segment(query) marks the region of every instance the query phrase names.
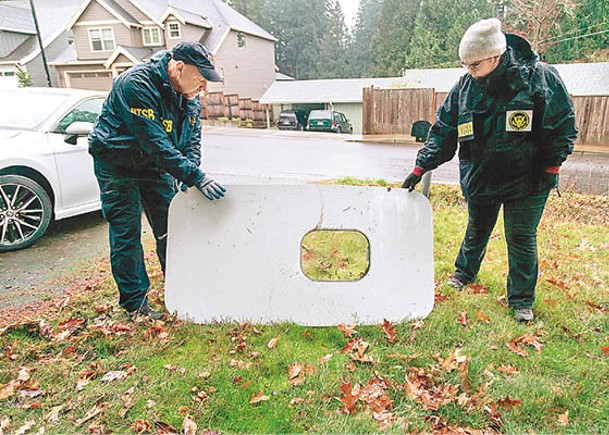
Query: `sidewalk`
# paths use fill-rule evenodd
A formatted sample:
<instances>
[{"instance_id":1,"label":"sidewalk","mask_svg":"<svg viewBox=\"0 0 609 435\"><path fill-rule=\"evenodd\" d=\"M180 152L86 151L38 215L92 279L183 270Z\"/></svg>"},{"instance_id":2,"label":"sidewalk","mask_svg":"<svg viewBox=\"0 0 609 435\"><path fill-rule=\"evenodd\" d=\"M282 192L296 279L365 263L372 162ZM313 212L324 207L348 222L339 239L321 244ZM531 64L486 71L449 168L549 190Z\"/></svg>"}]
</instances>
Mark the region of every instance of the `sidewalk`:
<instances>
[{"instance_id":1,"label":"sidewalk","mask_svg":"<svg viewBox=\"0 0 609 435\"><path fill-rule=\"evenodd\" d=\"M353 138L351 141L375 143L380 143L398 145L406 145L420 147L424 144L422 142L418 142L412 137L408 135L359 135L359 138ZM609 144L605 145L590 145L576 144L573 153L583 153L581 154L596 153L605 154L609 155Z\"/></svg>"}]
</instances>

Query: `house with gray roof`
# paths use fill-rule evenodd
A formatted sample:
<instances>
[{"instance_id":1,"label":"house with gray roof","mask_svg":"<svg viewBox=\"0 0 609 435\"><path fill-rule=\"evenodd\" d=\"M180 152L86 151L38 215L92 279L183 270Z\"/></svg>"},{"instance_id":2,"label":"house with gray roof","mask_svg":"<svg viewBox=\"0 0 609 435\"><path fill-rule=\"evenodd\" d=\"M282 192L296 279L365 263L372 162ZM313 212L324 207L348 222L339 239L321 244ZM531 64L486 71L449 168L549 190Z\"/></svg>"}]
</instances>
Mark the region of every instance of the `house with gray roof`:
<instances>
[{"instance_id":1,"label":"house with gray roof","mask_svg":"<svg viewBox=\"0 0 609 435\"><path fill-rule=\"evenodd\" d=\"M447 69L421 69L405 70L404 75L400 77L380 78L336 79L289 81L276 81L262 97L259 102L273 105L273 115L275 120L281 110L294 110L333 109L344 113L353 125L355 133L362 133L362 111L363 89L373 86L380 89L415 89L426 88L433 89L443 98L465 72L462 68L449 68ZM577 64L559 64L553 65L559 72L571 96L609 96L609 63L579 63Z\"/></svg>"},{"instance_id":2,"label":"house with gray roof","mask_svg":"<svg viewBox=\"0 0 609 435\"><path fill-rule=\"evenodd\" d=\"M109 90L114 77L134 65L146 61L155 53L164 49L170 49L182 40L199 40L214 54L218 69L224 80L221 84L210 84L209 91L223 91L227 94L239 94L240 97L258 99L275 80L274 37L220 0L93 0L36 0L35 4L41 35L53 86ZM17 87L17 71L23 70L31 75L35 86L47 86L47 79L31 11L28 0L2 0L0 4L0 87Z\"/></svg>"},{"instance_id":3,"label":"house with gray roof","mask_svg":"<svg viewBox=\"0 0 609 435\"><path fill-rule=\"evenodd\" d=\"M82 0L78 8L67 23L66 28L73 36L73 43L48 63L57 70L61 85L66 87L109 90L114 77L134 65L146 61L159 50L171 49L182 40L197 40L204 44L214 55L217 68L223 79L223 83L209 83L208 92L223 91L227 94L238 94L242 98L258 99L275 80L274 44L277 39L220 0L115 0Z\"/></svg>"},{"instance_id":4,"label":"house with gray roof","mask_svg":"<svg viewBox=\"0 0 609 435\"><path fill-rule=\"evenodd\" d=\"M48 82L36 33L32 12L28 0L5 0L0 2L0 88L13 88L17 86L17 71L22 70L30 74L35 86L46 86ZM52 59L60 55L69 45L70 36L65 27L80 5L82 0L48 0L35 2L42 42L47 60ZM56 71L49 67L52 86L59 86L60 81Z\"/></svg>"}]
</instances>

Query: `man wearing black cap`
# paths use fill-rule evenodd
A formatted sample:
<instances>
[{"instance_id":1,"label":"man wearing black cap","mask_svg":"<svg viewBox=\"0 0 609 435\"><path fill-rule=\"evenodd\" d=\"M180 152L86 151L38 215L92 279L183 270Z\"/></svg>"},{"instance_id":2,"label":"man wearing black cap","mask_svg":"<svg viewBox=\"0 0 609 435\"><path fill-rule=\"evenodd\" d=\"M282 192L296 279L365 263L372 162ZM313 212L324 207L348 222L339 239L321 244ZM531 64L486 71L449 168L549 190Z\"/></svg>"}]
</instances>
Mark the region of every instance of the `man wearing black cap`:
<instances>
[{"instance_id":1,"label":"man wearing black cap","mask_svg":"<svg viewBox=\"0 0 609 435\"><path fill-rule=\"evenodd\" d=\"M166 237L169 205L176 191L175 180L189 187L196 187L208 200L221 199L225 194L225 188L199 168L201 156L201 140L199 92L205 90L207 81L218 82L222 80L212 64L211 53L199 42L184 41L176 45L172 51L159 52L145 64L136 65L116 78L108 97L89 137L89 151L94 159L94 167L101 193L102 213L109 224L112 272L120 294L119 303L132 319L139 315L156 320L162 318L162 314L152 309L147 300L150 283L146 270L141 239L141 212L145 213L156 240L156 250L163 272L165 268Z\"/></svg>"}]
</instances>

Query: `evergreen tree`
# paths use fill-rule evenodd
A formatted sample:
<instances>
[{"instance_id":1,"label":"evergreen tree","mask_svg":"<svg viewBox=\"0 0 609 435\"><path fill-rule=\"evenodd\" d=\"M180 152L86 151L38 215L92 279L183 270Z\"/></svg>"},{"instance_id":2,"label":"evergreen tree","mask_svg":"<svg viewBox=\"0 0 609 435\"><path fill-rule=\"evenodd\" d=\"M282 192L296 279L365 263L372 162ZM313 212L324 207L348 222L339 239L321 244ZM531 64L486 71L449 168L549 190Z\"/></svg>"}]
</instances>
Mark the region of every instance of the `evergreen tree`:
<instances>
[{"instance_id":1,"label":"evergreen tree","mask_svg":"<svg viewBox=\"0 0 609 435\"><path fill-rule=\"evenodd\" d=\"M272 33L270 26L270 14L272 6L271 0L225 0L231 7L270 33Z\"/></svg>"},{"instance_id":2,"label":"evergreen tree","mask_svg":"<svg viewBox=\"0 0 609 435\"><path fill-rule=\"evenodd\" d=\"M541 53L545 60L552 63L575 61L598 62L609 61L609 10L606 0L583 0L573 14L563 16L556 29L552 29L551 34L542 43Z\"/></svg>"},{"instance_id":3,"label":"evergreen tree","mask_svg":"<svg viewBox=\"0 0 609 435\"><path fill-rule=\"evenodd\" d=\"M408 68L438 68L455 67L459 64L458 51L458 45L466 29L476 21L496 16L498 12L498 3L486 0L424 0L415 21L413 34L406 63Z\"/></svg>"},{"instance_id":4,"label":"evergreen tree","mask_svg":"<svg viewBox=\"0 0 609 435\"><path fill-rule=\"evenodd\" d=\"M318 63L319 78L343 78L352 76L348 57L347 48L349 41L349 34L345 22L344 14L340 5L337 0L330 0L328 4L328 15L327 26L322 37Z\"/></svg>"},{"instance_id":5,"label":"evergreen tree","mask_svg":"<svg viewBox=\"0 0 609 435\"><path fill-rule=\"evenodd\" d=\"M301 0L272 0L273 6L271 16L271 28L275 37L279 40L276 44L276 62L281 72L285 73L299 79L309 79L318 77L319 55L324 34L328 27L327 4L326 0L309 0L305 2Z\"/></svg>"},{"instance_id":6,"label":"evergreen tree","mask_svg":"<svg viewBox=\"0 0 609 435\"><path fill-rule=\"evenodd\" d=\"M352 77L367 77L371 75L373 63L372 54L372 43L373 37L377 30L382 4L382 0L361 0L359 5L356 23L353 30L353 36L349 48Z\"/></svg>"},{"instance_id":7,"label":"evergreen tree","mask_svg":"<svg viewBox=\"0 0 609 435\"><path fill-rule=\"evenodd\" d=\"M373 62L372 73L376 76L393 76L400 75L406 66L406 56L408 52L414 27L415 18L418 12L421 0L383 0L377 29L372 40L372 56Z\"/></svg>"}]
</instances>

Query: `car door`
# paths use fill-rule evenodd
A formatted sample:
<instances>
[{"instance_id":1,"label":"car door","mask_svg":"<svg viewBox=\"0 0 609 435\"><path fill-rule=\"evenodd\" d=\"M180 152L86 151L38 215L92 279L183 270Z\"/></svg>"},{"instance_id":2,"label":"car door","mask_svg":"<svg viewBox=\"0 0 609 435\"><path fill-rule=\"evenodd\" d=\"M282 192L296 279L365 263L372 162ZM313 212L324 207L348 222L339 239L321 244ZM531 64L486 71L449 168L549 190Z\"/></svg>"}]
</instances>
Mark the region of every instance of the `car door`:
<instances>
[{"instance_id":1,"label":"car door","mask_svg":"<svg viewBox=\"0 0 609 435\"><path fill-rule=\"evenodd\" d=\"M64 132L73 122L87 122L92 124L100 113L103 102L103 97L85 100L79 103L62 118L53 132L48 133L49 140L53 142L60 186L60 197L56 199L59 218L97 209L100 201L98 185L94 173L92 156L88 153L88 141L86 136L78 137L75 145L64 142L68 136Z\"/></svg>"}]
</instances>

